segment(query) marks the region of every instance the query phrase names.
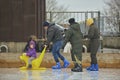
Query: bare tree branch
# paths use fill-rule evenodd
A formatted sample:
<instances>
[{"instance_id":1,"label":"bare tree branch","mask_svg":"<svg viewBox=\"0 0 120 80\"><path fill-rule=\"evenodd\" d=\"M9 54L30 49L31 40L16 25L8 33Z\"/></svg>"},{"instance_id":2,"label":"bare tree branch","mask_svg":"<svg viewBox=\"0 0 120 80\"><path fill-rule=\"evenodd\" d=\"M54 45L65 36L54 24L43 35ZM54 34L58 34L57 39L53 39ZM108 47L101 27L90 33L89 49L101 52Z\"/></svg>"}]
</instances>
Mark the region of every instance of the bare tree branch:
<instances>
[{"instance_id":1,"label":"bare tree branch","mask_svg":"<svg viewBox=\"0 0 120 80\"><path fill-rule=\"evenodd\" d=\"M57 0L46 0L46 6L47 16L47 20L50 21L52 20L52 22L61 23L63 23L63 19L64 21L67 17L67 14L63 13L62 12L65 12L66 11L68 7L66 7L63 5L59 6L57 3ZM58 13L56 12L60 12L62 13ZM50 12L51 12L51 13L50 14ZM51 20L51 18L52 18L52 19Z\"/></svg>"},{"instance_id":2,"label":"bare tree branch","mask_svg":"<svg viewBox=\"0 0 120 80\"><path fill-rule=\"evenodd\" d=\"M109 2L105 2L105 4L109 7L104 10L104 14L106 17L106 23L110 26L112 27L110 28L114 28L115 31L116 29L117 33L119 31L120 33L120 0L110 0ZM114 29L110 29L112 30Z\"/></svg>"}]
</instances>

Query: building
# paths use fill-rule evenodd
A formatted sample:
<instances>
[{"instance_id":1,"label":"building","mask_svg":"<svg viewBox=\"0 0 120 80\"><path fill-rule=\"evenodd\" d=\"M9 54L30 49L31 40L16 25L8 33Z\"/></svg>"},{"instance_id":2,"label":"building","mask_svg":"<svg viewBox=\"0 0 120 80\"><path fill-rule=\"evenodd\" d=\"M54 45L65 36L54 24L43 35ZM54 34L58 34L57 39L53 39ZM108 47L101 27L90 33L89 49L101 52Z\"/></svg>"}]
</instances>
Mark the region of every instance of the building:
<instances>
[{"instance_id":1,"label":"building","mask_svg":"<svg viewBox=\"0 0 120 80\"><path fill-rule=\"evenodd\" d=\"M40 37L44 35L44 32L42 27L42 23L45 19L45 0L0 0L0 42L23 42L27 40L28 36L30 36L32 34L37 35L35 36Z\"/></svg>"}]
</instances>

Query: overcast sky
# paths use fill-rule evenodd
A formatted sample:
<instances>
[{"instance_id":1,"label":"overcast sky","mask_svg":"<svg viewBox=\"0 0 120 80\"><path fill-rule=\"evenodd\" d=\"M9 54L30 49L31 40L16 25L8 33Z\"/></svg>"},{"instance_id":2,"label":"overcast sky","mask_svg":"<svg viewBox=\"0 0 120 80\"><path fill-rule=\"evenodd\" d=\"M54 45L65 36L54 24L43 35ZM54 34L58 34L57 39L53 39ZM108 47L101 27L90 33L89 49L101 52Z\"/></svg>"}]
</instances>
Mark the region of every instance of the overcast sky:
<instances>
[{"instance_id":1,"label":"overcast sky","mask_svg":"<svg viewBox=\"0 0 120 80\"><path fill-rule=\"evenodd\" d=\"M93 11L99 11L97 10L103 11L103 8L106 7L104 1L109 1L107 0L57 0L59 5L63 5L67 7L68 5L68 11L87 11L85 10L89 11L87 10L91 11L95 10Z\"/></svg>"}]
</instances>

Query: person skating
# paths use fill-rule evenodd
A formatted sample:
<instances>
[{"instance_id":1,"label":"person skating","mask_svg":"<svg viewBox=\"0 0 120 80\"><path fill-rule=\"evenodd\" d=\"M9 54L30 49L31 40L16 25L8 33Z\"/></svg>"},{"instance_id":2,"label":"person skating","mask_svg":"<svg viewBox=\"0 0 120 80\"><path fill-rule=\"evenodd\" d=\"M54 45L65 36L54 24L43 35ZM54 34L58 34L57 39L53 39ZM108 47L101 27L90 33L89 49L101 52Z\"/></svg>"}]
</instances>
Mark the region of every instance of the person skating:
<instances>
[{"instance_id":1,"label":"person skating","mask_svg":"<svg viewBox=\"0 0 120 80\"><path fill-rule=\"evenodd\" d=\"M96 55L99 47L100 41L99 39L100 37L99 31L97 27L95 26L94 21L92 18L88 19L87 19L86 23L87 27L88 25L89 27L88 35L83 36L86 38L89 38L90 39L89 44L90 50L91 64L90 66L86 68L87 70L94 71L98 71L99 69L98 62L97 64L97 59Z\"/></svg>"},{"instance_id":2,"label":"person skating","mask_svg":"<svg viewBox=\"0 0 120 80\"><path fill-rule=\"evenodd\" d=\"M70 18L69 20L70 26L66 32L65 35L64 43L63 44L62 48L63 50L67 42L70 42L72 47L71 53L71 57L74 64L74 68L71 69L71 71L76 72L82 72L82 44L83 46L82 41L82 37L83 37L81 32L80 25L77 23L76 23L74 18Z\"/></svg>"},{"instance_id":3,"label":"person skating","mask_svg":"<svg viewBox=\"0 0 120 80\"><path fill-rule=\"evenodd\" d=\"M45 22L44 21L43 26L45 30L46 32L47 30L47 38L46 45L49 45L51 41L53 43L52 48L52 52L55 62L56 60L56 65L51 67L53 68L51 69L61 69L61 67L63 68L67 68L69 65L69 61L68 63L67 58L66 60L62 54L61 56L60 50L62 46L63 42L63 37L61 29L54 23ZM60 58L64 63L64 65L62 66L61 65L58 58Z\"/></svg>"}]
</instances>

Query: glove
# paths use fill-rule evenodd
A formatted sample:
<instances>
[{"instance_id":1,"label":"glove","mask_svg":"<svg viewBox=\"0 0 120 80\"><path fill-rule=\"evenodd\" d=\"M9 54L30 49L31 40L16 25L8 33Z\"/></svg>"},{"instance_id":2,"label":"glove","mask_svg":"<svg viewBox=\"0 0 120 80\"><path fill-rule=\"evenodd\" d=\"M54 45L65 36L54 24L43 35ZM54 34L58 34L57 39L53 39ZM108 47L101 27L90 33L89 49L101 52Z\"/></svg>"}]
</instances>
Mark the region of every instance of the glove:
<instances>
[{"instance_id":1,"label":"glove","mask_svg":"<svg viewBox=\"0 0 120 80\"><path fill-rule=\"evenodd\" d=\"M26 56L28 54L24 53L22 54Z\"/></svg>"}]
</instances>

